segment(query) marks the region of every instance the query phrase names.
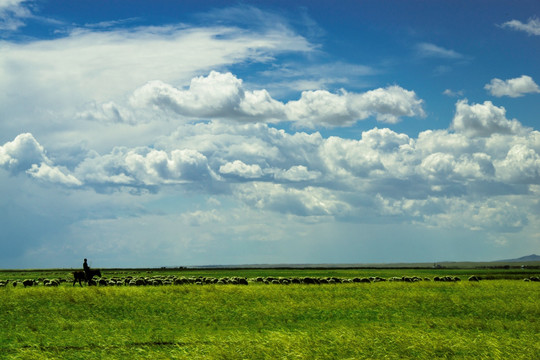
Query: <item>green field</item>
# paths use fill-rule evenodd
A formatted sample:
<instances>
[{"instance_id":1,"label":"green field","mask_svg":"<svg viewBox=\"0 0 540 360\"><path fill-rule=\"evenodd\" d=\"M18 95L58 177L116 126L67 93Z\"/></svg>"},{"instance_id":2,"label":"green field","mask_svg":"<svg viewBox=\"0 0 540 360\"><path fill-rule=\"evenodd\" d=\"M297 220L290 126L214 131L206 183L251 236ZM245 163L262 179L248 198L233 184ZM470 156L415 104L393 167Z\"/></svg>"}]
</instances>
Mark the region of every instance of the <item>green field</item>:
<instances>
[{"instance_id":1,"label":"green field","mask_svg":"<svg viewBox=\"0 0 540 360\"><path fill-rule=\"evenodd\" d=\"M7 286L0 289L0 358L5 359L323 359L426 359L443 358L466 359L540 359L540 283L511 280L538 274L538 270L472 271L420 269L378 270L295 270L249 269L245 270L199 270L181 274L185 276L338 276L342 277L416 275L423 277L448 274L467 276L473 273L498 280L447 282L422 281L414 283L391 282L308 285L303 284L277 285L250 282L249 286L231 285L196 285L92 287L80 287L65 283L58 287L38 287ZM13 271L0 273L2 279L19 279L35 277L60 277L66 270L43 271ZM102 274L107 277L142 275L134 270L115 270ZM144 275L171 275L173 270L145 270Z\"/></svg>"}]
</instances>

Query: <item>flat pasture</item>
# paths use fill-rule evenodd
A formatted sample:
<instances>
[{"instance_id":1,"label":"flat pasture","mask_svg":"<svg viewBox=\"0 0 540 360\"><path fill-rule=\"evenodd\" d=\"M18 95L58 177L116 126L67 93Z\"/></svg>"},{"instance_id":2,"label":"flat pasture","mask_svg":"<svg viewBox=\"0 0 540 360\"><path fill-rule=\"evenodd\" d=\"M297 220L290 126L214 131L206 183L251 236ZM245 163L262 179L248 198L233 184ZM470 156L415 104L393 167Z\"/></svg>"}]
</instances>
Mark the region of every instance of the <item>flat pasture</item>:
<instances>
[{"instance_id":1,"label":"flat pasture","mask_svg":"<svg viewBox=\"0 0 540 360\"><path fill-rule=\"evenodd\" d=\"M0 289L0 359L366 359L540 359L540 282L516 280L539 272L518 270L509 279L486 270L479 277L495 279L468 282L465 273L452 272L463 277L461 282L420 281L416 282L386 281L368 283L314 284L267 284L253 280L258 276L396 276L400 273L422 277L449 275L451 271L387 270L248 270L199 270L187 276L244 276L250 279L249 285L190 284L154 286L73 286L68 282L57 287L33 286L6 286ZM103 277L157 275L159 271L103 270ZM2 278L21 280L44 272L2 272ZM65 274L65 269L48 274L53 278ZM163 270L163 275L169 276L172 270Z\"/></svg>"}]
</instances>

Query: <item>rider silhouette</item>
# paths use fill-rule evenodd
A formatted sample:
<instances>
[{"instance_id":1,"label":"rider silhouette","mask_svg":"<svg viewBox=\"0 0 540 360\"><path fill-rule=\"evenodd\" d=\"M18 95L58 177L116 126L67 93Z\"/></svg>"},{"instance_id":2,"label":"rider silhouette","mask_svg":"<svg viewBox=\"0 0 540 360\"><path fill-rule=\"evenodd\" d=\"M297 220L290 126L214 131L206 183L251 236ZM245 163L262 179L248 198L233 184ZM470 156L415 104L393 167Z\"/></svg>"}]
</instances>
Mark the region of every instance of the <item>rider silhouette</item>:
<instances>
[{"instance_id":1,"label":"rider silhouette","mask_svg":"<svg viewBox=\"0 0 540 360\"><path fill-rule=\"evenodd\" d=\"M83 267L85 274L88 280L89 275L90 267L88 266L87 259L85 258L83 263Z\"/></svg>"}]
</instances>

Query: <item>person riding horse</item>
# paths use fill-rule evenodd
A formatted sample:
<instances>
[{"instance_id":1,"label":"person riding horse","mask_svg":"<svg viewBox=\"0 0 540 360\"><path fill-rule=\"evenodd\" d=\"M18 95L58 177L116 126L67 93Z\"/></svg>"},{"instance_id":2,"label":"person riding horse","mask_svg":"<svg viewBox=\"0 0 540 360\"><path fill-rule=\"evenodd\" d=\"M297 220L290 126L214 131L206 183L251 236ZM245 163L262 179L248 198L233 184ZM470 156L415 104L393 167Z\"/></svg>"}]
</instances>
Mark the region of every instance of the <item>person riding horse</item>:
<instances>
[{"instance_id":1,"label":"person riding horse","mask_svg":"<svg viewBox=\"0 0 540 360\"><path fill-rule=\"evenodd\" d=\"M87 280L88 281L90 273L90 267L88 265L87 260L85 257L83 264L83 269L86 276Z\"/></svg>"},{"instance_id":2,"label":"person riding horse","mask_svg":"<svg viewBox=\"0 0 540 360\"><path fill-rule=\"evenodd\" d=\"M92 282L92 278L95 276L102 277L100 269L92 269L88 266L87 259L84 259L83 266L83 270L85 271L74 271L73 274L74 278L73 285L74 287L77 281L82 288L82 281L84 281L89 285L96 284Z\"/></svg>"}]
</instances>

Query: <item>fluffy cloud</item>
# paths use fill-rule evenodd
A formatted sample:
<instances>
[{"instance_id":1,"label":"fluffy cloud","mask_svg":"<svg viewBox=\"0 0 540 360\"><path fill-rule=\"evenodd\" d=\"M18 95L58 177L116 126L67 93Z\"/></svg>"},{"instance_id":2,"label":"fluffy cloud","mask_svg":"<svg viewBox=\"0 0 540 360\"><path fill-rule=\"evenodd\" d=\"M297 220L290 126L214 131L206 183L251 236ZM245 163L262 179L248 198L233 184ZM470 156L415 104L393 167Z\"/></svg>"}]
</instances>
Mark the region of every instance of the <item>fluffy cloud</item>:
<instances>
[{"instance_id":1,"label":"fluffy cloud","mask_svg":"<svg viewBox=\"0 0 540 360\"><path fill-rule=\"evenodd\" d=\"M519 97L525 94L530 93L540 93L540 88L534 81L531 77L526 75L520 76L522 77L505 80L498 79L496 78L492 79L490 83L486 84L484 88L490 92L493 96L500 97L504 96L515 97Z\"/></svg>"},{"instance_id":2,"label":"fluffy cloud","mask_svg":"<svg viewBox=\"0 0 540 360\"><path fill-rule=\"evenodd\" d=\"M493 134L515 134L523 130L522 126L516 119L510 120L506 119L506 111L504 107L496 107L491 101L486 101L482 104L477 104L469 105L467 100L460 100L456 105L456 112L452 123L452 127L455 131L464 133L466 135L472 137L476 136L487 137Z\"/></svg>"},{"instance_id":3,"label":"fluffy cloud","mask_svg":"<svg viewBox=\"0 0 540 360\"><path fill-rule=\"evenodd\" d=\"M498 175L506 181L514 183L521 183L532 184L540 182L540 155L533 149L523 144L516 144L510 148L505 158L497 162L497 167Z\"/></svg>"},{"instance_id":4,"label":"fluffy cloud","mask_svg":"<svg viewBox=\"0 0 540 360\"><path fill-rule=\"evenodd\" d=\"M502 24L501 26L510 28L514 30L520 31L524 31L530 35L534 35L539 36L540 34L540 20L537 18L530 18L526 24L518 20L511 20Z\"/></svg>"},{"instance_id":5,"label":"fluffy cloud","mask_svg":"<svg viewBox=\"0 0 540 360\"><path fill-rule=\"evenodd\" d=\"M242 86L242 81L230 73L223 74L213 71L206 77L193 77L188 90L181 90L160 81L153 81L136 90L130 101L132 105L138 107L151 105L161 109L170 110L181 115L202 118L232 118L240 121L245 118L263 121L270 119L278 119L283 118L283 104L271 98L267 91L263 90L253 91L245 91Z\"/></svg>"},{"instance_id":6,"label":"fluffy cloud","mask_svg":"<svg viewBox=\"0 0 540 360\"><path fill-rule=\"evenodd\" d=\"M83 183L74 176L69 174L67 170L54 166L52 161L48 158L44 149L30 133L25 133L19 135L12 141L0 146L0 167L3 167L15 174L25 172L32 177L46 182L57 183L69 186L78 186Z\"/></svg>"},{"instance_id":7,"label":"fluffy cloud","mask_svg":"<svg viewBox=\"0 0 540 360\"><path fill-rule=\"evenodd\" d=\"M235 175L244 178L252 179L256 178L260 178L263 174L263 173L259 165L255 164L251 165L248 165L239 160L235 160L234 162L229 162L223 165L219 169L219 173L226 175Z\"/></svg>"},{"instance_id":8,"label":"fluffy cloud","mask_svg":"<svg viewBox=\"0 0 540 360\"><path fill-rule=\"evenodd\" d=\"M296 101L291 101L286 104L286 112L289 120L296 121L299 125L312 128L316 126L325 126L330 127L351 125L357 121L373 116L380 122L397 123L403 116L425 116L422 106L424 101L417 97L414 91L410 91L394 85L386 88L380 88L359 94L355 93L348 93L344 91L340 94L334 94L324 90L310 91L303 92L300 99Z\"/></svg>"},{"instance_id":9,"label":"fluffy cloud","mask_svg":"<svg viewBox=\"0 0 540 360\"><path fill-rule=\"evenodd\" d=\"M67 170L62 171L59 167L52 167L43 162L39 166L35 164L32 165L31 169L27 170L27 173L33 177L33 178L40 179L46 182L57 183L62 184L68 186L79 186L83 183L74 176L70 174L66 174Z\"/></svg>"},{"instance_id":10,"label":"fluffy cloud","mask_svg":"<svg viewBox=\"0 0 540 360\"><path fill-rule=\"evenodd\" d=\"M25 133L17 136L13 141L5 143L3 146L0 146L0 165L12 171L17 172L25 171L31 168L32 165L37 165L43 163L50 163L50 161L47 157L43 148L30 133Z\"/></svg>"},{"instance_id":11,"label":"fluffy cloud","mask_svg":"<svg viewBox=\"0 0 540 360\"><path fill-rule=\"evenodd\" d=\"M335 95L325 90L307 91L302 92L300 99L282 103L273 99L265 89L251 91L243 89L242 80L229 73L221 73L213 71L206 77L195 77L187 90L181 90L160 81L153 81L136 90L130 100L131 105L138 109L148 106L170 111L183 116L197 118L233 119L238 121L265 122L292 121L296 126L312 128L319 126L331 127L340 126L349 126L360 120L373 116L380 122L396 123L403 117L424 116L423 101L413 92L394 85L386 88L380 88L362 93L348 93L344 91ZM112 118L118 118L119 114Z\"/></svg>"},{"instance_id":12,"label":"fluffy cloud","mask_svg":"<svg viewBox=\"0 0 540 360\"><path fill-rule=\"evenodd\" d=\"M215 176L208 166L206 157L197 151L190 149L177 149L170 152L146 148L129 149L123 148L115 148L111 153L103 156L95 154L81 163L74 171L77 178L81 179L90 185L98 187L104 185L109 186L150 187L174 184L182 184L194 182L204 182Z\"/></svg>"}]
</instances>

